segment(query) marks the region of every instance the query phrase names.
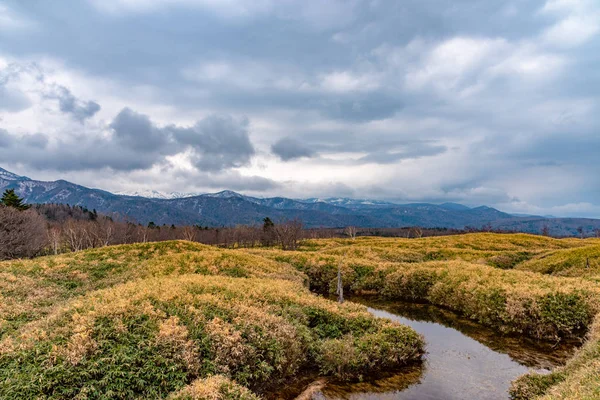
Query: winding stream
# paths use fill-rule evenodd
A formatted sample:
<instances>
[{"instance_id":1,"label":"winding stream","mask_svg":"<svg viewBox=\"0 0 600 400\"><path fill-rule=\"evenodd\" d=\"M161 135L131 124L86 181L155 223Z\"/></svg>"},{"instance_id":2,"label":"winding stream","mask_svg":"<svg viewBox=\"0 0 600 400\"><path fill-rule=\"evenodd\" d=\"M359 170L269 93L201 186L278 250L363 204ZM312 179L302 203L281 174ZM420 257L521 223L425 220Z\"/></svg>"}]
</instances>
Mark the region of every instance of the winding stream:
<instances>
[{"instance_id":1,"label":"winding stream","mask_svg":"<svg viewBox=\"0 0 600 400\"><path fill-rule=\"evenodd\" d=\"M547 344L527 339L503 336L487 328L460 317L451 312L427 305L381 302L375 299L355 298L351 301L364 303L374 315L390 319L408 325L424 336L427 344L427 353L422 364L409 367L376 381L356 384L339 384L317 380L302 396L303 400L347 399L358 400L431 400L435 399L454 400L472 399L487 400L507 399L510 382L520 375L532 370L547 372L554 367L563 364L573 354L576 343Z\"/></svg>"}]
</instances>

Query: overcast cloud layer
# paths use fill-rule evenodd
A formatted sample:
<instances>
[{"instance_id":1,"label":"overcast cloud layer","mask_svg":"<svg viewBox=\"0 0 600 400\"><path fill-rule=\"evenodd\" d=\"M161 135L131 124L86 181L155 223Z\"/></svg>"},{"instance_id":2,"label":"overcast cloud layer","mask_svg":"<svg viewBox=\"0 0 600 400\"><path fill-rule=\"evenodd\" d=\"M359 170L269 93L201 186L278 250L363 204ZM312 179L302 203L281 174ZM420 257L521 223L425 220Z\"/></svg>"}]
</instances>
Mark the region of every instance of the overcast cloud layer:
<instances>
[{"instance_id":1,"label":"overcast cloud layer","mask_svg":"<svg viewBox=\"0 0 600 400\"><path fill-rule=\"evenodd\" d=\"M39 179L67 179L83 185L114 191L154 190L196 192L230 189L257 196L344 196L399 201L459 202L469 205L487 204L511 212L600 217L600 3L596 0L402 0L162 0L0 1L0 167Z\"/></svg>"}]
</instances>

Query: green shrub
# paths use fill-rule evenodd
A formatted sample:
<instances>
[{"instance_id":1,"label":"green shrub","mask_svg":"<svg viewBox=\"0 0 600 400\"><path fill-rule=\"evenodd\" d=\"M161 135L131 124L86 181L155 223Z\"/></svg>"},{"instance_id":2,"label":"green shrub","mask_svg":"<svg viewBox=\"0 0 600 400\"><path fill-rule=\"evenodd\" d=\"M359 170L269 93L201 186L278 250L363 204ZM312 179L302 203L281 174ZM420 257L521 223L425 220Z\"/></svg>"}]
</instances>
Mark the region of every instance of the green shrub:
<instances>
[{"instance_id":1,"label":"green shrub","mask_svg":"<svg viewBox=\"0 0 600 400\"><path fill-rule=\"evenodd\" d=\"M224 375L242 386L255 390L275 385L294 375L302 368L315 368L343 379L360 378L362 374L399 366L420 358L424 344L422 338L408 327L373 317L364 307L348 303L342 305L314 296L299 283L282 280L234 278L213 276L186 275L139 280L94 292L65 306L50 317L40 321L0 344L0 399L40 398L63 399L85 396L89 399L162 398L195 380L210 375ZM352 338L350 352L357 355L348 367L334 368L327 354L332 348L325 343Z\"/></svg>"},{"instance_id":2,"label":"green shrub","mask_svg":"<svg viewBox=\"0 0 600 400\"><path fill-rule=\"evenodd\" d=\"M543 375L536 373L531 373L520 377L512 383L510 390L510 396L512 400L531 400L545 394L549 388L565 380L563 375L559 373L552 373Z\"/></svg>"}]
</instances>

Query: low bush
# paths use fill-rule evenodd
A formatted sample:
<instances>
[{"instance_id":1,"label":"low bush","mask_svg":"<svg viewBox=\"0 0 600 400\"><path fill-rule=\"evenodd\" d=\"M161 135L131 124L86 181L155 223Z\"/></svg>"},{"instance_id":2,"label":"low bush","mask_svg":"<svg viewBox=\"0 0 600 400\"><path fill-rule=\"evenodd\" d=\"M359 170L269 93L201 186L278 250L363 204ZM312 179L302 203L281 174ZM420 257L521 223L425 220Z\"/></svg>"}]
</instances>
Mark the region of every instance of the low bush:
<instances>
[{"instance_id":1,"label":"low bush","mask_svg":"<svg viewBox=\"0 0 600 400\"><path fill-rule=\"evenodd\" d=\"M371 316L364 307L349 303L341 305L313 296L300 284L288 281L184 275L140 280L97 291L71 302L45 319L33 323L0 342L0 399L35 398L62 399L79 397L94 398L148 398L163 397L200 378L216 374L226 376L241 385L259 392L292 376L301 368L315 368L324 373L344 379L359 378L362 374L399 366L420 358L423 351L423 339L410 328ZM343 343L349 355L347 363L332 357L332 343Z\"/></svg>"},{"instance_id":2,"label":"low bush","mask_svg":"<svg viewBox=\"0 0 600 400\"><path fill-rule=\"evenodd\" d=\"M224 376L216 375L207 378L194 380L194 382L168 397L168 400L258 400L261 398L246 388L237 384Z\"/></svg>"},{"instance_id":3,"label":"low bush","mask_svg":"<svg viewBox=\"0 0 600 400\"><path fill-rule=\"evenodd\" d=\"M300 253L281 254L277 252L269 255L262 251L264 256L290 264L307 275L311 290L323 293L333 293L336 287L337 268L341 265L345 291L358 293L365 291L382 294L391 299L418 302L427 302L453 310L481 323L508 333L522 333L535 338L553 340L562 337L580 336L590 325L594 317L600 310L600 287L590 281L579 278L555 278L524 271L504 270L484 265L455 260L418 263L377 262L366 259L329 255Z\"/></svg>"},{"instance_id":4,"label":"low bush","mask_svg":"<svg viewBox=\"0 0 600 400\"><path fill-rule=\"evenodd\" d=\"M600 317L597 317L589 333L585 344L565 366L557 369L547 375L532 373L524 375L513 382L510 392L512 400L584 400L600 398Z\"/></svg>"},{"instance_id":5,"label":"low bush","mask_svg":"<svg viewBox=\"0 0 600 400\"><path fill-rule=\"evenodd\" d=\"M495 328L507 333L522 333L540 339L555 339L562 337L578 336L587 329L600 309L600 289L591 283L581 279L555 279L524 272L510 271L503 271L490 267L454 261L452 262L435 262L416 265L409 264L399 265L385 274L380 292L391 299L415 301L423 301L451 309L481 323Z\"/></svg>"},{"instance_id":6,"label":"low bush","mask_svg":"<svg viewBox=\"0 0 600 400\"><path fill-rule=\"evenodd\" d=\"M391 239L371 238L316 240L306 242L296 251L263 248L226 250L183 241L116 246L30 260L0 261L0 398L88 398L252 399L284 382L299 371L307 369L344 379L355 379L419 359L424 345L421 337L407 327L372 317L364 308L350 303L339 305L312 295L307 289L329 294L336 289L337 270L341 268L345 292L375 292L393 299L431 303L451 310L501 331L552 340L584 334L600 310L600 296L593 256L599 247L598 240L557 239L528 235L471 234L419 239ZM583 399L599 397L600 335L597 321L584 348L566 366L548 375L528 375L516 381L511 393L515 399ZM589 258L592 268L583 270L578 265ZM583 279L551 275L582 275Z\"/></svg>"}]
</instances>

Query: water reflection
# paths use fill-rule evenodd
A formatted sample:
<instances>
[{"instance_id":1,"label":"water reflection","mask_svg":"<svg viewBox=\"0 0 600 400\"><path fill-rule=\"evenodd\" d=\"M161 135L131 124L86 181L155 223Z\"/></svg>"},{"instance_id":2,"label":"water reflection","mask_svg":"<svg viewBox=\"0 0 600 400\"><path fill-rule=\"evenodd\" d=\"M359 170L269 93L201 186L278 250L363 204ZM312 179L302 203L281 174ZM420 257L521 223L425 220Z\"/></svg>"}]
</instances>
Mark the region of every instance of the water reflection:
<instances>
[{"instance_id":1,"label":"water reflection","mask_svg":"<svg viewBox=\"0 0 600 400\"><path fill-rule=\"evenodd\" d=\"M448 328L452 328L469 337L474 339L494 351L508 354L515 362L534 369L550 369L563 364L571 357L576 347L583 343L579 340L571 340L554 343L539 341L523 336L503 335L493 330L458 315L450 311L432 305L384 301L376 297L352 298L352 301L366 305L375 315L389 318L411 326L411 322L430 322L440 324ZM376 310L386 311L386 315L380 315ZM391 313L394 317L390 318Z\"/></svg>"},{"instance_id":2,"label":"water reflection","mask_svg":"<svg viewBox=\"0 0 600 400\"><path fill-rule=\"evenodd\" d=\"M427 352L423 365L406 368L401 373L372 382L356 384L341 384L329 383L304 398L322 399L382 400L387 399L420 400L444 399L448 400L477 399L486 400L507 399L510 381L532 369L543 372L555 366L563 364L573 353L575 343L562 343L555 346L522 338L502 336L489 329L433 306L402 303L387 303L372 299L359 298L351 300L365 304L374 315L391 319L410 326L426 338Z\"/></svg>"}]
</instances>

